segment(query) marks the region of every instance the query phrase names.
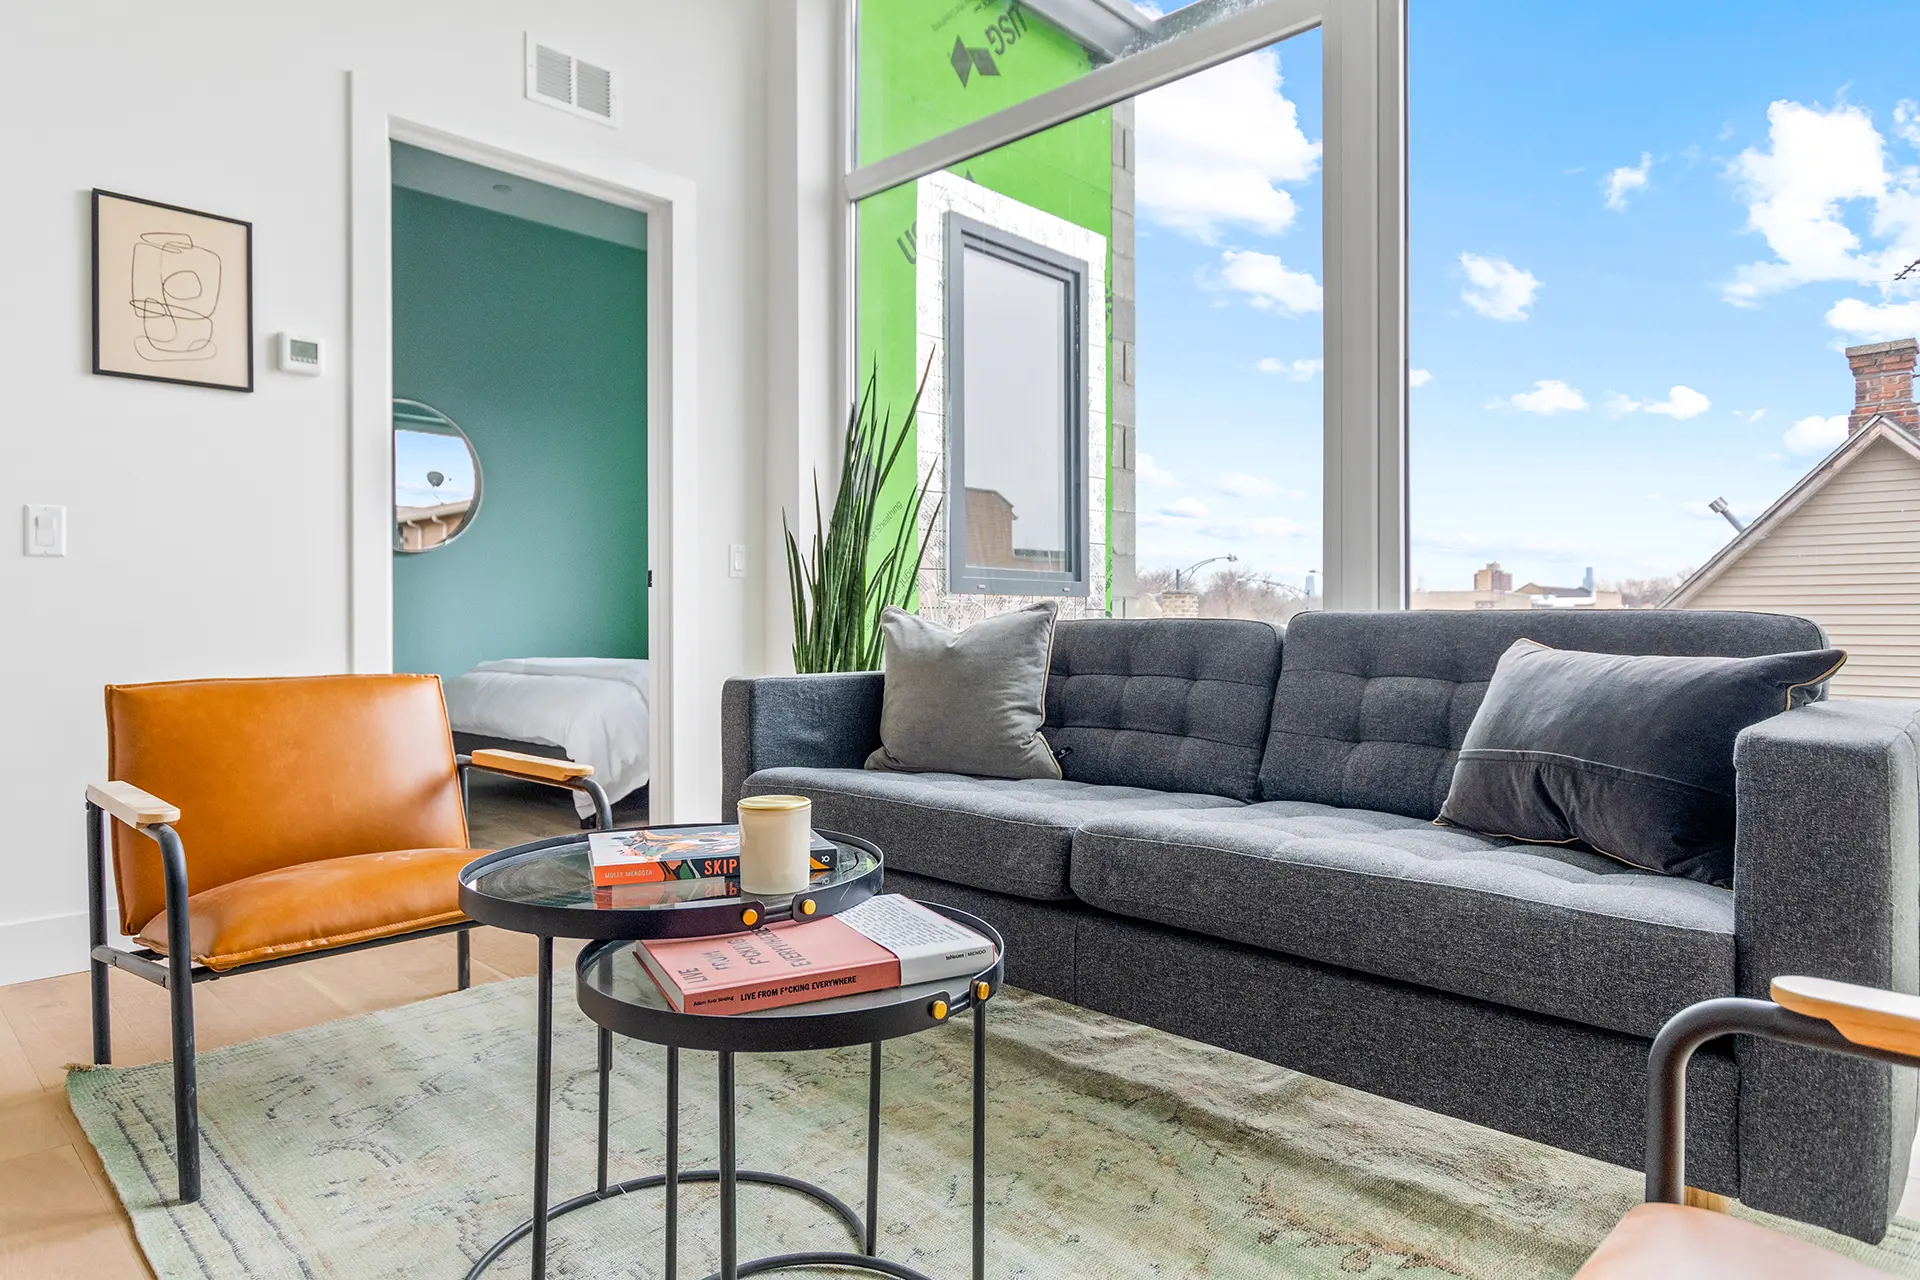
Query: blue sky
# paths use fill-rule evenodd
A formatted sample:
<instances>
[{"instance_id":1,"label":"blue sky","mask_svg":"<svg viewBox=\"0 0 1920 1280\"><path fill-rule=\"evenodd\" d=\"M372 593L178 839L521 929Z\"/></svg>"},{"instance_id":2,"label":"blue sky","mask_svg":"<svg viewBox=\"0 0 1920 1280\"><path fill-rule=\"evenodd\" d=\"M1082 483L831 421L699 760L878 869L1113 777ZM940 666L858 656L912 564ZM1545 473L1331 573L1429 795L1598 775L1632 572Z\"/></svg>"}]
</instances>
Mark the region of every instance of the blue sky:
<instances>
[{"instance_id":1,"label":"blue sky","mask_svg":"<svg viewBox=\"0 0 1920 1280\"><path fill-rule=\"evenodd\" d=\"M1426 376L1411 394L1413 586L1465 588L1475 567L1497 558L1521 579L1576 582L1589 564L1600 580L1667 575L1702 564L1733 532L1705 503L1723 495L1743 517L1757 514L1836 444L1852 395L1841 347L1920 329L1920 293L1889 282L1920 250L1920 80L1912 68L1920 4L1864 3L1819 8L1775 3L1544 5L1503 0L1413 0L1411 23L1411 364ZM1153 568L1229 551L1287 581L1318 567L1320 532L1319 224L1320 44L1310 35L1208 76L1220 83L1163 89L1140 99L1139 330L1140 565Z\"/></svg>"},{"instance_id":2,"label":"blue sky","mask_svg":"<svg viewBox=\"0 0 1920 1280\"><path fill-rule=\"evenodd\" d=\"M471 499L474 492L474 468L470 449L463 437L401 428L394 431L395 505L406 507L424 507ZM428 473L438 471L445 478L437 489L427 481Z\"/></svg>"}]
</instances>

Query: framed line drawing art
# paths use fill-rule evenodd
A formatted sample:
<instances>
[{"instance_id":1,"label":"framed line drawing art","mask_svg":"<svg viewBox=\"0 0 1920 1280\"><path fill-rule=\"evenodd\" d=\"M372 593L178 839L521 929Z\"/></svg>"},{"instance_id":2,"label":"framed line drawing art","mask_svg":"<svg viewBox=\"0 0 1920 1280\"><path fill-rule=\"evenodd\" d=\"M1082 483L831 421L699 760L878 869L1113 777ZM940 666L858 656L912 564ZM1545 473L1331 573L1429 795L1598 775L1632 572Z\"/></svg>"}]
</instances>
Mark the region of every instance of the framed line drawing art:
<instances>
[{"instance_id":1,"label":"framed line drawing art","mask_svg":"<svg viewBox=\"0 0 1920 1280\"><path fill-rule=\"evenodd\" d=\"M93 373L247 392L253 391L252 232L251 223L95 189L92 193L93 265Z\"/></svg>"}]
</instances>

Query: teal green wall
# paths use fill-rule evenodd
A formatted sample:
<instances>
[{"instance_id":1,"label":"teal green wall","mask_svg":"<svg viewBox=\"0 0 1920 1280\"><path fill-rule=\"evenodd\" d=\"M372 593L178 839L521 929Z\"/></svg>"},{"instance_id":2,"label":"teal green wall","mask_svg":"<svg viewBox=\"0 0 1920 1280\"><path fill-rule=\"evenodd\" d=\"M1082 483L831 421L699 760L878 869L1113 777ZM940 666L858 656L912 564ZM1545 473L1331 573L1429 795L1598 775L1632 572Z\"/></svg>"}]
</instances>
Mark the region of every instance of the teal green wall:
<instances>
[{"instance_id":1,"label":"teal green wall","mask_svg":"<svg viewBox=\"0 0 1920 1280\"><path fill-rule=\"evenodd\" d=\"M393 301L394 395L433 404L461 425L479 453L484 484L482 505L470 529L442 550L394 557L394 669L455 676L485 659L534 656L647 656L646 260L643 251L407 189L393 189Z\"/></svg>"}]
</instances>

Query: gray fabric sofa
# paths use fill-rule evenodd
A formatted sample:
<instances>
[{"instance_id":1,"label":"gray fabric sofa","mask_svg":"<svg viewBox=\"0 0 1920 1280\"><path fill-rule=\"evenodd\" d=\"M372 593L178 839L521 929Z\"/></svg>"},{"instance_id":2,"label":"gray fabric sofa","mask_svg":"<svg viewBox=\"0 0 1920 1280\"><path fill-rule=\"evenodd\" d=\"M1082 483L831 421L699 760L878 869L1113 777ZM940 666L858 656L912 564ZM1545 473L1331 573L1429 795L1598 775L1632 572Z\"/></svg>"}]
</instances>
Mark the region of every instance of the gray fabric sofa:
<instances>
[{"instance_id":1,"label":"gray fabric sofa","mask_svg":"<svg viewBox=\"0 0 1920 1280\"><path fill-rule=\"evenodd\" d=\"M1737 865L1732 889L1641 872L1579 848L1528 845L1434 825L1460 744L1500 654L1521 636L1558 647L1620 653L1742 656L1822 647L1822 632L1804 619L1732 612L1540 612L1303 614L1286 629L1228 620L1085 621L1058 625L1047 696L1047 736L1061 756L1062 781L1011 781L862 770L877 740L883 677L874 673L729 680L723 694L724 805L752 793L798 793L814 799L817 825L873 839L888 855L888 887L982 914L1008 937L1010 981L1038 992L1631 1168L1642 1164L1646 1049L1664 1019L1691 1002L1719 995L1765 996L1772 975L1799 972L1915 993L1920 975L1920 704L1826 700L1752 727L1737 743ZM1880 1239L1905 1183L1917 1109L1911 1071L1745 1040L1704 1050L1691 1075L1688 1172L1694 1185L1865 1239Z\"/></svg>"}]
</instances>

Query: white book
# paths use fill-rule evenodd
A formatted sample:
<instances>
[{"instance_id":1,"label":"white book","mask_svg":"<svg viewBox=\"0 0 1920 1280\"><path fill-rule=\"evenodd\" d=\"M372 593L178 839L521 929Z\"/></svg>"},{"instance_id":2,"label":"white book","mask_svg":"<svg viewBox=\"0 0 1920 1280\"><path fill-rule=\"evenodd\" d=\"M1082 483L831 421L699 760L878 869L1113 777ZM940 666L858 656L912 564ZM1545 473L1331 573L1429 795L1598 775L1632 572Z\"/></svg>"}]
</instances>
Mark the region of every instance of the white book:
<instances>
[{"instance_id":1,"label":"white book","mask_svg":"<svg viewBox=\"0 0 1920 1280\"><path fill-rule=\"evenodd\" d=\"M899 957L901 987L977 973L994 962L994 945L989 939L903 895L881 893L833 917Z\"/></svg>"}]
</instances>

